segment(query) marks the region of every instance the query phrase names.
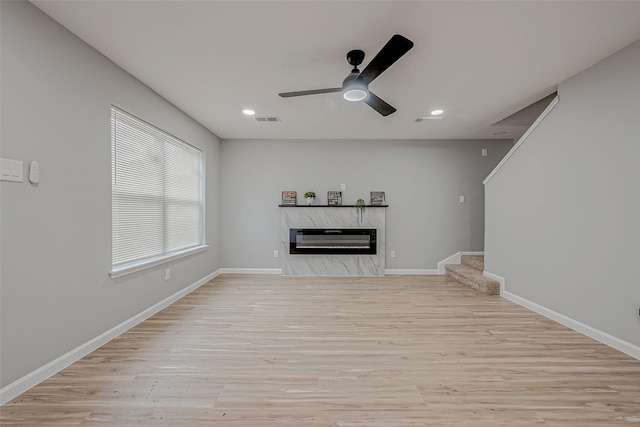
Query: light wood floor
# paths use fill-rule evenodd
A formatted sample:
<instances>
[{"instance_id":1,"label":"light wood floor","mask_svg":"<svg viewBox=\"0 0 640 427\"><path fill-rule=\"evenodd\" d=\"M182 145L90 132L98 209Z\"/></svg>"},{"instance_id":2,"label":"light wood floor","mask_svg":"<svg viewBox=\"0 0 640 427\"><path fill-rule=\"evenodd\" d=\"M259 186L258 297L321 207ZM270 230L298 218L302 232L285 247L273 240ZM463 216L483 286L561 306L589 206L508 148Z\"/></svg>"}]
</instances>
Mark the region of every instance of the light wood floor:
<instances>
[{"instance_id":1,"label":"light wood floor","mask_svg":"<svg viewBox=\"0 0 640 427\"><path fill-rule=\"evenodd\" d=\"M274 276L223 275L2 407L0 421L1 426L118 426L141 425L191 426L368 427L437 426L640 426L640 362L499 297L484 296L443 276L390 276L383 278L297 278Z\"/></svg>"}]
</instances>

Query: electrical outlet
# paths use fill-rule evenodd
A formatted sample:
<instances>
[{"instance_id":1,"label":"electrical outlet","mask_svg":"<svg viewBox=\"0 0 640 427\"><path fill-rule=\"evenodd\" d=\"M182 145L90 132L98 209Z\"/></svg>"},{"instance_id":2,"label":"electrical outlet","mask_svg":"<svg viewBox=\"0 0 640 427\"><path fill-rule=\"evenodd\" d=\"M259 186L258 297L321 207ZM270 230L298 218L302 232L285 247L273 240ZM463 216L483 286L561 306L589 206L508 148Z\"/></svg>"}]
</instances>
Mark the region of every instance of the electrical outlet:
<instances>
[{"instance_id":1,"label":"electrical outlet","mask_svg":"<svg viewBox=\"0 0 640 427\"><path fill-rule=\"evenodd\" d=\"M396 251L394 250L392 250L390 254L391 258L395 258L396 256Z\"/></svg>"},{"instance_id":2,"label":"electrical outlet","mask_svg":"<svg viewBox=\"0 0 640 427\"><path fill-rule=\"evenodd\" d=\"M466 202L465 201L465 196L460 196L459 198L459 202L462 203Z\"/></svg>"},{"instance_id":3,"label":"electrical outlet","mask_svg":"<svg viewBox=\"0 0 640 427\"><path fill-rule=\"evenodd\" d=\"M273 252L273 256L274 258L278 258L279 256L279 252L278 250L274 250Z\"/></svg>"},{"instance_id":4,"label":"electrical outlet","mask_svg":"<svg viewBox=\"0 0 640 427\"><path fill-rule=\"evenodd\" d=\"M171 276L171 271L170 269L166 269L165 272L165 280L169 280Z\"/></svg>"},{"instance_id":5,"label":"electrical outlet","mask_svg":"<svg viewBox=\"0 0 640 427\"><path fill-rule=\"evenodd\" d=\"M341 191L345 191L346 189L346 184L342 183L340 186Z\"/></svg>"}]
</instances>

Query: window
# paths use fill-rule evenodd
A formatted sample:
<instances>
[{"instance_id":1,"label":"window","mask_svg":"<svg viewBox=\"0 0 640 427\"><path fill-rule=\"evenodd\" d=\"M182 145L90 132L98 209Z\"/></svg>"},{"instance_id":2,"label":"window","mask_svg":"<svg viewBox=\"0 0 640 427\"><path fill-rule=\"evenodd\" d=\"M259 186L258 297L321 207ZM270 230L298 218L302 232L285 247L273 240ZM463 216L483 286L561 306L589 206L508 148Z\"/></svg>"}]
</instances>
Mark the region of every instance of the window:
<instances>
[{"instance_id":1,"label":"window","mask_svg":"<svg viewBox=\"0 0 640 427\"><path fill-rule=\"evenodd\" d=\"M112 155L112 267L111 276L116 277L146 268L205 249L204 240L204 172L202 151L119 109L111 107Z\"/></svg>"}]
</instances>

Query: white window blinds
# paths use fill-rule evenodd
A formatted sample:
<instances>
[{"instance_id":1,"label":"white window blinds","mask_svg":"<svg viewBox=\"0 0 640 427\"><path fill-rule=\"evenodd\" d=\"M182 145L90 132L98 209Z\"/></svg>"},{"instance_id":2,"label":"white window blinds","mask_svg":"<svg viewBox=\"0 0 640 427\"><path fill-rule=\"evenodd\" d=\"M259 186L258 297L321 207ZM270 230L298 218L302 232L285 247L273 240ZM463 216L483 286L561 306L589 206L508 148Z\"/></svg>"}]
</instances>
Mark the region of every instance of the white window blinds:
<instances>
[{"instance_id":1,"label":"white window blinds","mask_svg":"<svg viewBox=\"0 0 640 427\"><path fill-rule=\"evenodd\" d=\"M175 256L204 245L203 157L201 151L154 127L116 108L111 109L112 147L112 273L149 264Z\"/></svg>"}]
</instances>

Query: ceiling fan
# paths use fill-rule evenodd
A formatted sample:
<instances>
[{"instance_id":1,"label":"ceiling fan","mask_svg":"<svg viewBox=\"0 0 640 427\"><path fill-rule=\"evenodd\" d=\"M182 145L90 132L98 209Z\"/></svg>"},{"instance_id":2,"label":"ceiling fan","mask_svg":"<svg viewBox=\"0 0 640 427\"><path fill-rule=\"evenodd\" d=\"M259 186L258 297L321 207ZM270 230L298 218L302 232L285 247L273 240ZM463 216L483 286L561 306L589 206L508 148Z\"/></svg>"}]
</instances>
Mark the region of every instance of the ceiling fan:
<instances>
[{"instance_id":1,"label":"ceiling fan","mask_svg":"<svg viewBox=\"0 0 640 427\"><path fill-rule=\"evenodd\" d=\"M396 34L388 41L364 69L360 72L357 67L362 63L365 55L362 50L352 50L347 53L347 62L354 67L351 72L344 80L341 87L280 93L279 95L284 98L318 94L342 92L344 98L349 101L363 101L383 116L387 116L395 112L395 108L368 90L369 84L412 48L415 43L400 35Z\"/></svg>"}]
</instances>

